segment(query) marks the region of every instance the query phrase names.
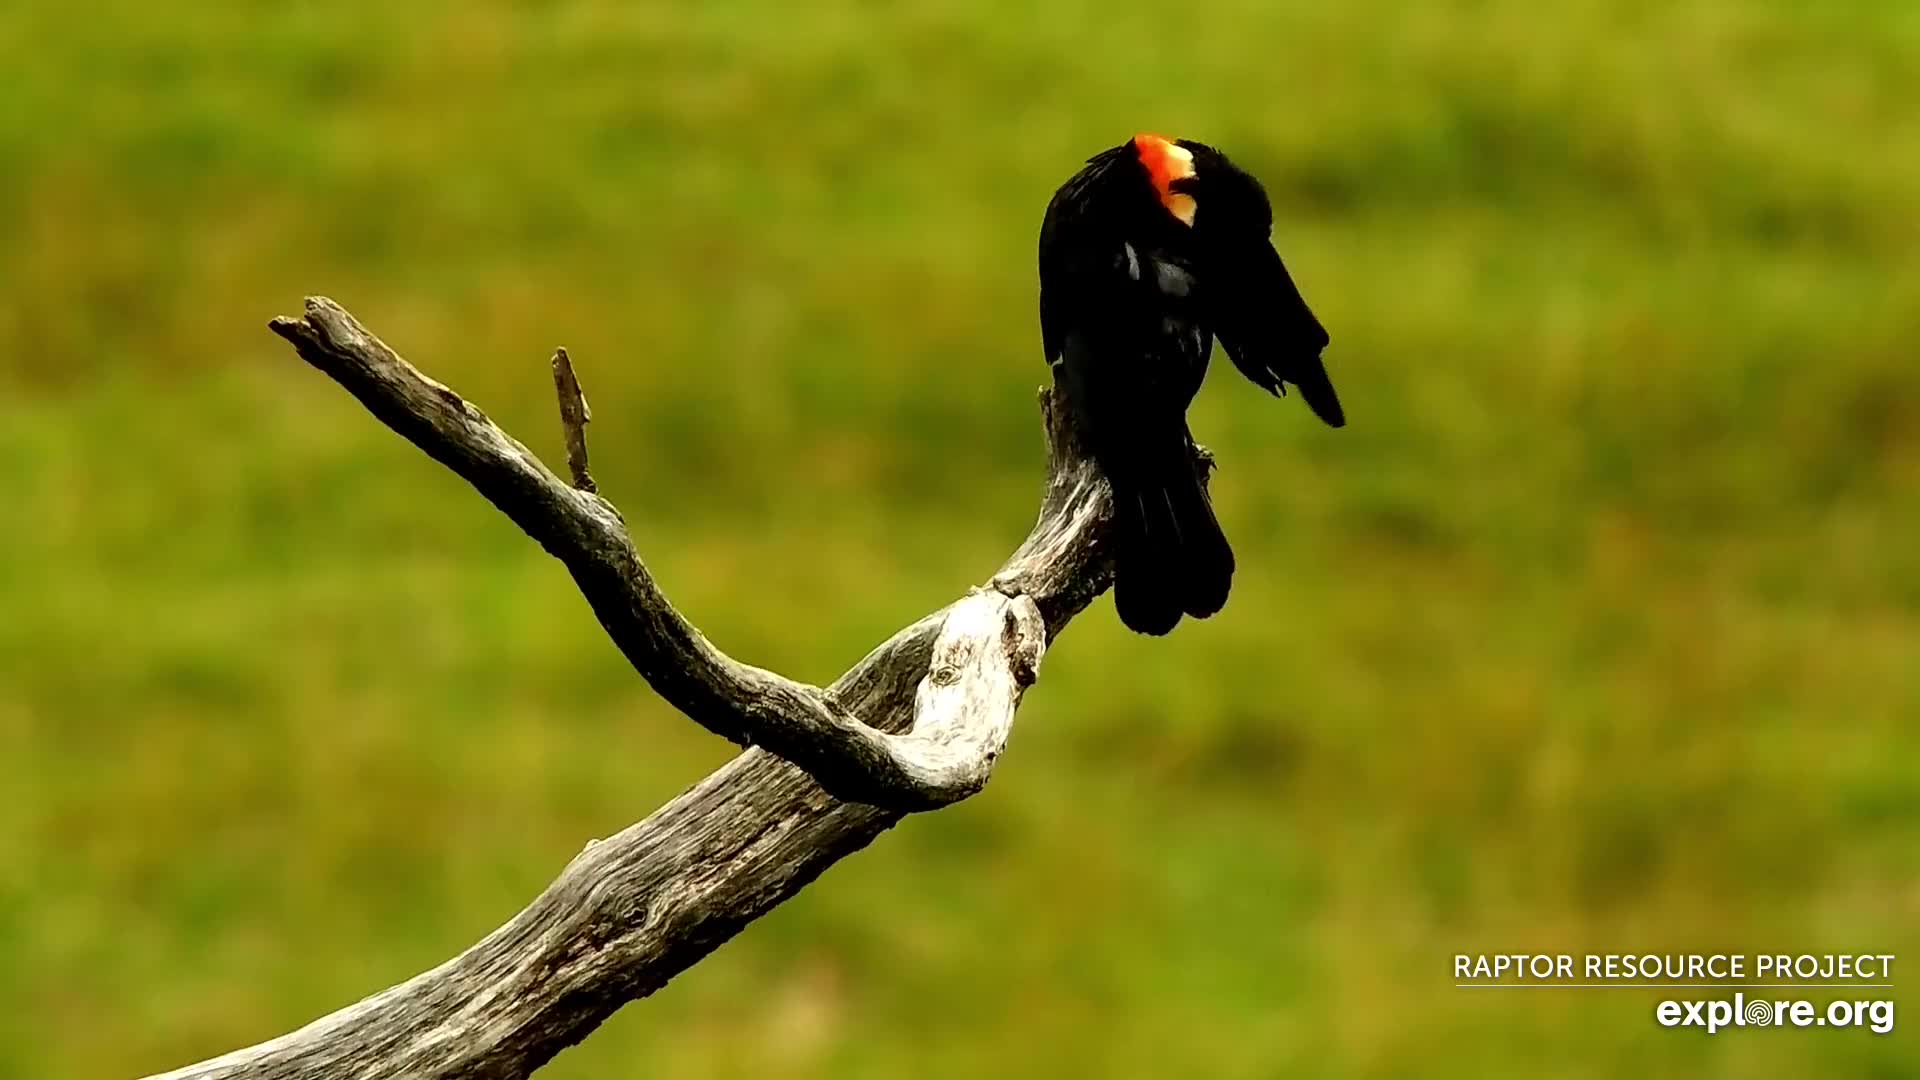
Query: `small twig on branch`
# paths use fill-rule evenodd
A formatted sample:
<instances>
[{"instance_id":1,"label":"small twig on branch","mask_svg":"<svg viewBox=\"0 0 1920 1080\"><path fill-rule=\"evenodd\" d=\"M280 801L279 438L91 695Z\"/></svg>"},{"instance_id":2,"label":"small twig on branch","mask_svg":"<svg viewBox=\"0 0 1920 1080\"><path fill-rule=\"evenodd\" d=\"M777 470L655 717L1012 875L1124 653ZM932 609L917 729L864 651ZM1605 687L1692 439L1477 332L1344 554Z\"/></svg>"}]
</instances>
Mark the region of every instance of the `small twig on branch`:
<instances>
[{"instance_id":1,"label":"small twig on branch","mask_svg":"<svg viewBox=\"0 0 1920 1080\"><path fill-rule=\"evenodd\" d=\"M567 459L574 489L593 494L597 489L589 470L585 425L593 419L566 349L560 346L555 351L551 364L564 434Z\"/></svg>"}]
</instances>

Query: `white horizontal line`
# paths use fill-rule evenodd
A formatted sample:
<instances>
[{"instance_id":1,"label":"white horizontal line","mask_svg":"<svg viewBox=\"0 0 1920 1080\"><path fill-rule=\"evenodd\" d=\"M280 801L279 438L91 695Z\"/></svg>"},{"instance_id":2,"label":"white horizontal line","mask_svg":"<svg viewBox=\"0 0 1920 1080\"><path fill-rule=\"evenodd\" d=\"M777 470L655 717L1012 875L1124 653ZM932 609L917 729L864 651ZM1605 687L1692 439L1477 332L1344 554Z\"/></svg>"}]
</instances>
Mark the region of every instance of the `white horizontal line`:
<instances>
[{"instance_id":1,"label":"white horizontal line","mask_svg":"<svg viewBox=\"0 0 1920 1080\"><path fill-rule=\"evenodd\" d=\"M1848 989L1891 989L1891 983L1809 984L1755 984L1733 983L1685 984L1613 983L1583 984L1560 983L1455 983L1456 988L1543 989Z\"/></svg>"}]
</instances>

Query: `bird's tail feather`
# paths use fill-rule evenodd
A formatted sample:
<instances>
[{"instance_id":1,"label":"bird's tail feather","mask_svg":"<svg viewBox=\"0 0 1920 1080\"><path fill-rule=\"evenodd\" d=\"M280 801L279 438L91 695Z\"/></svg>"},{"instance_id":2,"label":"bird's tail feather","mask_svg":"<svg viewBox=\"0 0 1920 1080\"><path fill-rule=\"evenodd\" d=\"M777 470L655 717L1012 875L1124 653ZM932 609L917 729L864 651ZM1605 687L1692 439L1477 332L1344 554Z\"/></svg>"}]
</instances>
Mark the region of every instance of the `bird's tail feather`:
<instances>
[{"instance_id":1,"label":"bird's tail feather","mask_svg":"<svg viewBox=\"0 0 1920 1080\"><path fill-rule=\"evenodd\" d=\"M1115 570L1115 603L1122 622L1137 632L1159 636L1170 632L1184 614L1203 619L1219 611L1226 603L1234 567L1233 553L1212 510L1207 493L1185 452L1170 464L1147 475L1115 483L1116 520L1120 527Z\"/></svg>"}]
</instances>

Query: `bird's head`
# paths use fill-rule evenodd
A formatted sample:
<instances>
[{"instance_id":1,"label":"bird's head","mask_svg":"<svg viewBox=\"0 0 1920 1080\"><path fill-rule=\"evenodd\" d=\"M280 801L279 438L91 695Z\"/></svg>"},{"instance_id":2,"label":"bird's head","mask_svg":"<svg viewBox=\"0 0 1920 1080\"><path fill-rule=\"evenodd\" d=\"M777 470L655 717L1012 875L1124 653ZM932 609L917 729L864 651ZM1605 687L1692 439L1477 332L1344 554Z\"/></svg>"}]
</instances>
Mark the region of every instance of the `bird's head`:
<instances>
[{"instance_id":1,"label":"bird's head","mask_svg":"<svg viewBox=\"0 0 1920 1080\"><path fill-rule=\"evenodd\" d=\"M1254 177L1234 165L1225 155L1207 144L1144 133L1135 136L1131 145L1151 181L1162 206L1177 220L1201 233L1218 238L1266 238L1272 226L1271 208L1264 189Z\"/></svg>"}]
</instances>

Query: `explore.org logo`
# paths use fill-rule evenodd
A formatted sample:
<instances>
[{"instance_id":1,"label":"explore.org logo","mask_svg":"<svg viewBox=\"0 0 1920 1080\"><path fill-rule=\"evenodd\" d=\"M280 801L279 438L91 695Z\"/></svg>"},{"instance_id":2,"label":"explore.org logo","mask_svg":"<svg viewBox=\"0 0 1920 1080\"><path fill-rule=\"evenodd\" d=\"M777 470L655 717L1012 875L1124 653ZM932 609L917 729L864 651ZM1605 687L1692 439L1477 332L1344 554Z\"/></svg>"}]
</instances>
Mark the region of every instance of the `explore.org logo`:
<instances>
[{"instance_id":1,"label":"explore.org logo","mask_svg":"<svg viewBox=\"0 0 1920 1080\"><path fill-rule=\"evenodd\" d=\"M1732 992L1728 995L1665 996L1653 1006L1654 1020L1664 1028L1698 1028L1710 1036L1731 1028L1858 1028L1880 1035L1893 1031L1896 1008L1891 996L1894 955L1873 953L1819 954L1615 954L1509 953L1505 954L1456 954L1453 959L1454 984L1461 989L1570 991L1687 990ZM1753 991L1822 991L1823 1003L1806 998L1747 993Z\"/></svg>"},{"instance_id":2,"label":"explore.org logo","mask_svg":"<svg viewBox=\"0 0 1920 1080\"><path fill-rule=\"evenodd\" d=\"M1895 1007L1891 999L1869 1000L1834 999L1823 1008L1807 1000L1748 1000L1742 992L1736 992L1730 1000L1662 1000L1654 1009L1655 1020L1663 1027L1699 1026L1710 1036L1727 1027L1862 1027L1876 1034L1889 1034L1894 1026Z\"/></svg>"}]
</instances>

